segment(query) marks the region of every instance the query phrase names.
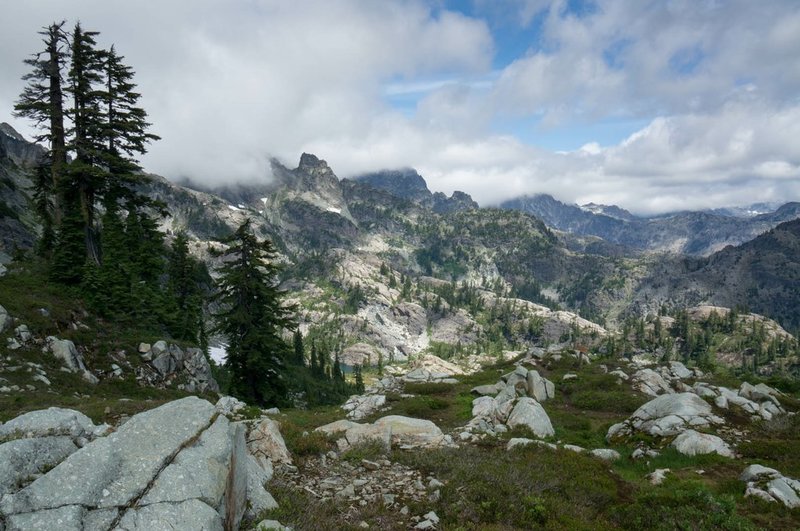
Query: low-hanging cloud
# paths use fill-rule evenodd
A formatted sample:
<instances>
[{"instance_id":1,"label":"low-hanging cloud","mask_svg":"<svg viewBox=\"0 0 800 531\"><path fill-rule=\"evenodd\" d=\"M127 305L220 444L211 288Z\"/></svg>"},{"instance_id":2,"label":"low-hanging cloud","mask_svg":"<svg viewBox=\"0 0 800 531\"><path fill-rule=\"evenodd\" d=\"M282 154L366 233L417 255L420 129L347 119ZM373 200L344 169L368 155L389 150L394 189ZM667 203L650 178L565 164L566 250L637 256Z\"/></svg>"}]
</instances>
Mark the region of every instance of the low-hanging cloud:
<instances>
[{"instance_id":1,"label":"low-hanging cloud","mask_svg":"<svg viewBox=\"0 0 800 531\"><path fill-rule=\"evenodd\" d=\"M212 0L123 3L104 0L42 1L5 5L3 18L15 21L0 34L0 118L29 134L26 124L10 117L11 106L22 88L23 58L40 47L36 29L56 19L80 20L86 28L101 30L100 44L115 45L133 67L155 132L163 137L142 160L147 169L174 179L188 177L205 184L266 179L270 156L293 164L304 150L326 159L340 177L386 168L416 166L436 191L465 190L487 205L524 193L548 192L566 201L615 203L642 213L800 198L800 104L797 99L800 72L795 53L800 47L800 16L791 0L758 5L748 1L648 3L628 0L606 0L581 13L570 13L563 1L517 0L504 4L502 18L523 26L541 22L541 41L511 63L492 68L495 46L491 29L500 16L497 2L475 2L475 17L441 8L439 1L273 0L218 2ZM625 117L648 124L613 146L591 143L566 153L534 147L510 133L498 134L497 121L510 118L546 128ZM388 100L409 93L427 94L410 109L399 109Z\"/></svg>"}]
</instances>

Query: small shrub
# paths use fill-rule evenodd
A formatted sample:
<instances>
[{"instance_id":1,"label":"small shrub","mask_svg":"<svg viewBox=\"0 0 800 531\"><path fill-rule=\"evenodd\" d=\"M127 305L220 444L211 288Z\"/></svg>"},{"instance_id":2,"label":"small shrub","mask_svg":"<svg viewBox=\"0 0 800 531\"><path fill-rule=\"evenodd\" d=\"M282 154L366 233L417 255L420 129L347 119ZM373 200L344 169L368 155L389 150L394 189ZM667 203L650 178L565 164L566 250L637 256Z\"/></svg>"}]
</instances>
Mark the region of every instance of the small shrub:
<instances>
[{"instance_id":1,"label":"small shrub","mask_svg":"<svg viewBox=\"0 0 800 531\"><path fill-rule=\"evenodd\" d=\"M582 410L611 412L629 415L644 403L640 397L631 393L618 388L613 390L584 389L573 393L571 397L571 402L574 407Z\"/></svg>"},{"instance_id":2,"label":"small shrub","mask_svg":"<svg viewBox=\"0 0 800 531\"><path fill-rule=\"evenodd\" d=\"M405 385L405 391L408 393L418 395L443 395L452 393L454 388L453 384L437 383L411 383Z\"/></svg>"},{"instance_id":3,"label":"small shrub","mask_svg":"<svg viewBox=\"0 0 800 531\"><path fill-rule=\"evenodd\" d=\"M726 495L716 496L698 484L680 484L676 487L669 479L665 484L657 488L644 490L635 501L612 510L612 516L620 527L627 529L651 529L656 530L693 529L728 529L743 530L754 529L751 523L736 514L734 498Z\"/></svg>"},{"instance_id":4,"label":"small shrub","mask_svg":"<svg viewBox=\"0 0 800 531\"><path fill-rule=\"evenodd\" d=\"M317 455L325 453L334 447L335 441L338 437L337 435L328 435L322 432L312 431L307 431L292 423L288 422L281 422L280 428L288 449L293 456L302 457Z\"/></svg>"},{"instance_id":5,"label":"small shrub","mask_svg":"<svg viewBox=\"0 0 800 531\"><path fill-rule=\"evenodd\" d=\"M366 441L355 445L348 449L341 457L342 459L355 464L359 463L364 459L372 461L386 456L388 452L385 446L380 442L376 440Z\"/></svg>"}]
</instances>

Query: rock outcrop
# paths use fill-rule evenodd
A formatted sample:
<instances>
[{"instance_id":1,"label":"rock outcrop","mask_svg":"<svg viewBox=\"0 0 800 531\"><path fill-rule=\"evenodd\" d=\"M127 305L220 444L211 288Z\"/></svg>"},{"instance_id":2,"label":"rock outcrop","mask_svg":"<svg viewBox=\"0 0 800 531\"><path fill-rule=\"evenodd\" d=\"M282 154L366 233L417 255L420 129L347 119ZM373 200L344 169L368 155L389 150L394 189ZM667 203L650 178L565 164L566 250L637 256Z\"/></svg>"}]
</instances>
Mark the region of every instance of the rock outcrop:
<instances>
[{"instance_id":1,"label":"rock outcrop","mask_svg":"<svg viewBox=\"0 0 800 531\"><path fill-rule=\"evenodd\" d=\"M219 392L219 387L212 375L210 366L206 357L199 348L191 348L183 349L177 345L161 340L151 346L147 344L140 344L139 351L143 364L136 369L136 379L141 383L152 386L161 387L175 384L179 388L191 393Z\"/></svg>"},{"instance_id":2,"label":"rock outcrop","mask_svg":"<svg viewBox=\"0 0 800 531\"><path fill-rule=\"evenodd\" d=\"M549 418L541 405L534 399L527 397L523 397L518 400L510 414L507 421L507 425L511 428L522 427L526 427L536 436L542 438L553 436L555 433Z\"/></svg>"},{"instance_id":3,"label":"rock outcrop","mask_svg":"<svg viewBox=\"0 0 800 531\"><path fill-rule=\"evenodd\" d=\"M716 406L723 410L736 409L748 415L754 420L769 420L786 412L779 401L780 392L762 383L754 386L746 382L742 383L739 390L734 390L720 386L716 386L702 382L697 382L689 390L702 397L713 399Z\"/></svg>"},{"instance_id":4,"label":"rock outcrop","mask_svg":"<svg viewBox=\"0 0 800 531\"><path fill-rule=\"evenodd\" d=\"M371 424L362 424L347 420L341 420L319 427L315 430L332 435L339 434L345 435L337 443L340 449L345 449L353 445L373 441L380 443L387 448L392 445L407 449L412 448L432 448L452 445L452 439L443 433L439 427L431 421L396 415L390 415L379 419Z\"/></svg>"},{"instance_id":5,"label":"rock outcrop","mask_svg":"<svg viewBox=\"0 0 800 531\"><path fill-rule=\"evenodd\" d=\"M547 437L555 434L550 420L541 403L555 396L555 386L551 381L544 378L535 370L519 365L512 372L504 375L496 384L484 385L473 388L472 392L481 396L473 400L472 419L465 427L465 431L460 435L463 440L471 440L476 437L470 434L487 434L492 436L518 426L525 426L538 437Z\"/></svg>"},{"instance_id":6,"label":"rock outcrop","mask_svg":"<svg viewBox=\"0 0 800 531\"><path fill-rule=\"evenodd\" d=\"M745 497L754 496L769 502L779 502L789 508L795 508L800 507L800 481L786 477L776 470L761 465L755 464L749 466L744 470L739 479L747 484Z\"/></svg>"},{"instance_id":7,"label":"rock outcrop","mask_svg":"<svg viewBox=\"0 0 800 531\"><path fill-rule=\"evenodd\" d=\"M87 369L82 356L72 341L68 340L63 340L53 336L48 336L46 339L45 351L50 352L52 355L61 360L65 367L71 371L80 374L85 381L94 384L98 383L98 378Z\"/></svg>"},{"instance_id":8,"label":"rock outcrop","mask_svg":"<svg viewBox=\"0 0 800 531\"><path fill-rule=\"evenodd\" d=\"M631 435L637 431L652 436L675 436L691 428L705 427L724 424L723 419L713 413L710 405L694 393L678 393L659 396L638 408L626 421L611 426L608 431L606 439L610 440Z\"/></svg>"},{"instance_id":9,"label":"rock outcrop","mask_svg":"<svg viewBox=\"0 0 800 531\"><path fill-rule=\"evenodd\" d=\"M0 501L0 521L6 530L29 529L205 529L210 530L237 529L249 502L251 507L272 507L275 503L262 487L269 475L247 452L244 426L218 414L213 405L197 397L188 397L133 416L110 435L100 436L107 428L94 426L89 419L77 412L54 408L21 416L0 427L6 433L29 436L0 444L0 454L17 457L23 451L35 452L33 461L25 466L33 472L45 472L28 485L4 485L5 493ZM2 466L14 465L19 459L0 459ZM40 436L49 424L47 435ZM32 447L20 449L23 443Z\"/></svg>"}]
</instances>

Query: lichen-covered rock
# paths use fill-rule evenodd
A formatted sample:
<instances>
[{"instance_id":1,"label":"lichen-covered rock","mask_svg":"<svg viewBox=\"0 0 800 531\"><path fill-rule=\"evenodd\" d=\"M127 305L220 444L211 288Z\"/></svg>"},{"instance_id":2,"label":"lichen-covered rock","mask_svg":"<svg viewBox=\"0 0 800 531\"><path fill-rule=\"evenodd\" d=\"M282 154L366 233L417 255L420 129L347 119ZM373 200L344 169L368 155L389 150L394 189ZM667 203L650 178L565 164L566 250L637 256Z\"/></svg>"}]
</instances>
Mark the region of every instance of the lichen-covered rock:
<instances>
[{"instance_id":1,"label":"lichen-covered rock","mask_svg":"<svg viewBox=\"0 0 800 531\"><path fill-rule=\"evenodd\" d=\"M213 406L205 401L192 397L173 402L135 416L108 437L100 438L69 456L65 461L21 491L2 500L2 510L9 514L41 511L67 505L104 508L126 505L143 491L166 462L187 442L193 439L209 424L213 414Z\"/></svg>"},{"instance_id":2,"label":"lichen-covered rock","mask_svg":"<svg viewBox=\"0 0 800 531\"><path fill-rule=\"evenodd\" d=\"M191 348L183 349L177 345L161 340L152 345L142 343L139 348L142 360L146 362L136 369L136 377L140 383L157 387L172 385L175 381L184 381L178 387L191 393L219 392L219 387L211 372L211 368L207 358L203 351L197 348ZM141 352L145 347L149 350Z\"/></svg>"},{"instance_id":3,"label":"lichen-covered rock","mask_svg":"<svg viewBox=\"0 0 800 531\"><path fill-rule=\"evenodd\" d=\"M634 373L631 379L633 388L645 394L652 396L657 396L666 393L672 393L669 383L658 373L651 369L645 368Z\"/></svg>"},{"instance_id":4,"label":"lichen-covered rock","mask_svg":"<svg viewBox=\"0 0 800 531\"><path fill-rule=\"evenodd\" d=\"M390 415L379 419L373 424L378 427L388 427L391 431L392 442L401 447L436 447L446 444L446 439L443 433L439 427L431 421L396 415Z\"/></svg>"},{"instance_id":5,"label":"lichen-covered rock","mask_svg":"<svg viewBox=\"0 0 800 531\"><path fill-rule=\"evenodd\" d=\"M722 456L731 458L735 457L734 453L728 444L719 437L711 434L700 433L694 430L686 430L675 438L671 445L680 453L691 456L715 453Z\"/></svg>"},{"instance_id":6,"label":"lichen-covered rock","mask_svg":"<svg viewBox=\"0 0 800 531\"><path fill-rule=\"evenodd\" d=\"M542 402L552 398L555 396L555 386L551 381L540 376L537 370L528 370L526 374L526 387L527 395L533 398L539 402Z\"/></svg>"},{"instance_id":7,"label":"lichen-covered rock","mask_svg":"<svg viewBox=\"0 0 800 531\"><path fill-rule=\"evenodd\" d=\"M26 478L43 473L52 468L78 449L78 447L69 436L47 436L43 437L13 440L0 444L0 498L4 494L14 492Z\"/></svg>"},{"instance_id":8,"label":"lichen-covered rock","mask_svg":"<svg viewBox=\"0 0 800 531\"><path fill-rule=\"evenodd\" d=\"M740 476L740 480L745 481L747 485L744 497L755 496L770 502L779 502L790 508L800 507L800 481L786 477L776 470L756 464L747 467Z\"/></svg>"},{"instance_id":9,"label":"lichen-covered rock","mask_svg":"<svg viewBox=\"0 0 800 531\"><path fill-rule=\"evenodd\" d=\"M360 424L349 420L339 420L319 427L314 430L331 435L339 433L344 433L344 441L350 446L371 442L378 442L387 450L391 448L392 440L392 434L391 425Z\"/></svg>"},{"instance_id":10,"label":"lichen-covered rock","mask_svg":"<svg viewBox=\"0 0 800 531\"><path fill-rule=\"evenodd\" d=\"M87 370L82 356L72 341L68 340L63 340L53 336L46 337L46 345L45 349L63 362L64 366L73 372L81 374L84 379L90 383L94 384L98 382L97 378Z\"/></svg>"},{"instance_id":11,"label":"lichen-covered rock","mask_svg":"<svg viewBox=\"0 0 800 531\"><path fill-rule=\"evenodd\" d=\"M494 418L497 410L495 399L489 396L482 396L473 400L472 405L472 417L485 417Z\"/></svg>"},{"instance_id":12,"label":"lichen-covered rock","mask_svg":"<svg viewBox=\"0 0 800 531\"><path fill-rule=\"evenodd\" d=\"M621 458L621 455L616 450L610 449L594 449L589 452L592 456L596 457L605 461L615 461Z\"/></svg>"},{"instance_id":13,"label":"lichen-covered rock","mask_svg":"<svg viewBox=\"0 0 800 531\"><path fill-rule=\"evenodd\" d=\"M509 416L507 422L508 427L513 428L520 426L526 427L538 437L542 438L552 436L555 434L553 427L547 414L540 404L534 399L527 397L519 398Z\"/></svg>"},{"instance_id":14,"label":"lichen-covered rock","mask_svg":"<svg viewBox=\"0 0 800 531\"><path fill-rule=\"evenodd\" d=\"M68 436L74 440L80 438L92 439L97 436L104 435L109 429L107 425L95 426L89 417L78 411L56 407L52 407L47 409L34 411L21 415L0 426L0 438L6 439L13 438L28 438L52 436Z\"/></svg>"},{"instance_id":15,"label":"lichen-covered rock","mask_svg":"<svg viewBox=\"0 0 800 531\"><path fill-rule=\"evenodd\" d=\"M245 518L252 520L265 511L274 509L279 506L271 494L265 489L265 485L271 478L271 474L268 474L251 455L246 455L247 484L247 505L245 514Z\"/></svg>"},{"instance_id":16,"label":"lichen-covered rock","mask_svg":"<svg viewBox=\"0 0 800 531\"><path fill-rule=\"evenodd\" d=\"M625 422L611 426L607 434L608 440L626 436L639 432L654 436L673 436L692 428L723 424L724 420L713 414L711 407L708 403L693 393L680 393L674 394L661 395L638 408Z\"/></svg>"},{"instance_id":17,"label":"lichen-covered rock","mask_svg":"<svg viewBox=\"0 0 800 531\"><path fill-rule=\"evenodd\" d=\"M248 488L247 458L243 426L216 414L214 405L195 397L188 397L134 416L111 435L99 438L77 450L68 436L16 440L0 445L0 449L14 449L14 445L59 443L41 448L41 459L50 450L70 454L53 468L17 492L3 496L0 502L0 514L5 515L6 529L147 529L236 529L244 514ZM264 480L263 470L255 480ZM1 459L5 466L10 459ZM61 460L61 454L52 459Z\"/></svg>"},{"instance_id":18,"label":"lichen-covered rock","mask_svg":"<svg viewBox=\"0 0 800 531\"><path fill-rule=\"evenodd\" d=\"M247 447L249 452L257 459L263 458L271 460L274 463L290 464L292 459L284 440L280 432L280 425L275 421L268 418L263 418L251 425L251 427L247 435Z\"/></svg>"},{"instance_id":19,"label":"lichen-covered rock","mask_svg":"<svg viewBox=\"0 0 800 531\"><path fill-rule=\"evenodd\" d=\"M223 415L230 416L234 415L246 407L245 403L232 396L224 396L219 398L215 406L216 411Z\"/></svg>"},{"instance_id":20,"label":"lichen-covered rock","mask_svg":"<svg viewBox=\"0 0 800 531\"><path fill-rule=\"evenodd\" d=\"M382 408L386 402L386 395L374 394L372 395L353 395L341 406L347 413L347 417L355 421L361 420Z\"/></svg>"},{"instance_id":21,"label":"lichen-covered rock","mask_svg":"<svg viewBox=\"0 0 800 531\"><path fill-rule=\"evenodd\" d=\"M495 384L489 384L477 386L472 388L471 392L478 395L484 396L491 395L495 395L505 387L502 383L497 383Z\"/></svg>"}]
</instances>

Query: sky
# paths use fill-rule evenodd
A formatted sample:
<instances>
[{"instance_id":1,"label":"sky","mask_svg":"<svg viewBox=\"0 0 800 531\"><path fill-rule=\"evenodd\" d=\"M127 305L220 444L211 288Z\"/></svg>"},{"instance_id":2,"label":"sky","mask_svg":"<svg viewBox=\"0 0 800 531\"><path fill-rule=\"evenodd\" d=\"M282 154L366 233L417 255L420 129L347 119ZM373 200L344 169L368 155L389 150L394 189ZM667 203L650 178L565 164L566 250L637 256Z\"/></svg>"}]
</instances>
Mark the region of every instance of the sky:
<instances>
[{"instance_id":1,"label":"sky","mask_svg":"<svg viewBox=\"0 0 800 531\"><path fill-rule=\"evenodd\" d=\"M22 60L42 47L37 30L52 21L66 20L100 32L99 45L114 46L132 67L154 132L162 137L141 160L146 170L176 180L187 177L205 184L269 180L272 156L293 168L304 151L326 160L339 178L403 166L418 169L433 191L465 190L485 207L522 194L548 193L565 202L616 204L640 214L800 200L800 4L797 0L355 0L167 0L134 2L118 0L0 0L0 117L29 138L34 132L28 122L12 117L13 105L24 85Z\"/></svg>"}]
</instances>

